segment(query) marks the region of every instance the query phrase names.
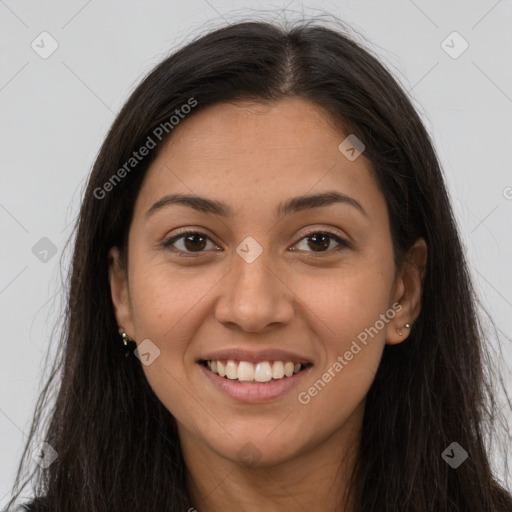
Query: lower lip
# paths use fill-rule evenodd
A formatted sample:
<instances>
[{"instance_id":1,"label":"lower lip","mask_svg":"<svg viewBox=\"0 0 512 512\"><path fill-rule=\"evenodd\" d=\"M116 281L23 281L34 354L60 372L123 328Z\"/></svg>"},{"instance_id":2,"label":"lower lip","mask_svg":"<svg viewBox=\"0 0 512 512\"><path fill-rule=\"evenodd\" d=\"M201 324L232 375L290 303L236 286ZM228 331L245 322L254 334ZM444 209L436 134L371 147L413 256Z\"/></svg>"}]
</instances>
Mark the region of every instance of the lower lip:
<instances>
[{"instance_id":1,"label":"lower lip","mask_svg":"<svg viewBox=\"0 0 512 512\"><path fill-rule=\"evenodd\" d=\"M284 377L280 379L266 383L256 383L252 382L246 383L242 383L222 377L214 373L200 363L199 365L206 376L219 390L237 401L253 403L266 402L279 398L296 387L312 367L311 365L290 377Z\"/></svg>"}]
</instances>

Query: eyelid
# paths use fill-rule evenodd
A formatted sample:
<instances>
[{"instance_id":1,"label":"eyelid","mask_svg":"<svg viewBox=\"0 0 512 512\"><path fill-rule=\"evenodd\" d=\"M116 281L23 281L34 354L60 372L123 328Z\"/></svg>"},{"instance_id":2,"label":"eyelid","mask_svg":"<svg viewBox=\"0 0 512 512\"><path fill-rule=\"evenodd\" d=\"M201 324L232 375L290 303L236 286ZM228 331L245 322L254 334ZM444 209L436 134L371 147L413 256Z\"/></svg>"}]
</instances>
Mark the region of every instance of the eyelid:
<instances>
[{"instance_id":1,"label":"eyelid","mask_svg":"<svg viewBox=\"0 0 512 512\"><path fill-rule=\"evenodd\" d=\"M348 249L352 248L352 244L348 241L346 236L342 235L341 234L330 229L320 228L314 228L309 228L305 231L302 231L297 240L292 247L296 245L304 239L309 237L315 234L323 234L327 235L337 243L339 243L337 247L324 251L317 252L313 251L305 251L315 257L329 256L334 254L338 251L344 249Z\"/></svg>"},{"instance_id":2,"label":"eyelid","mask_svg":"<svg viewBox=\"0 0 512 512\"><path fill-rule=\"evenodd\" d=\"M170 238L165 238L163 243L167 243L173 239L189 234L199 234L207 237L211 240L214 241L210 235L205 228L192 226L187 226L182 228L177 228L177 229Z\"/></svg>"},{"instance_id":3,"label":"eyelid","mask_svg":"<svg viewBox=\"0 0 512 512\"><path fill-rule=\"evenodd\" d=\"M300 231L298 235L298 238L295 244L301 240L305 237L310 236L317 233L322 233L330 235L334 238L338 238L342 240L349 246L348 237L347 236L330 228L326 228L318 227L312 226L314 227L307 227Z\"/></svg>"}]
</instances>

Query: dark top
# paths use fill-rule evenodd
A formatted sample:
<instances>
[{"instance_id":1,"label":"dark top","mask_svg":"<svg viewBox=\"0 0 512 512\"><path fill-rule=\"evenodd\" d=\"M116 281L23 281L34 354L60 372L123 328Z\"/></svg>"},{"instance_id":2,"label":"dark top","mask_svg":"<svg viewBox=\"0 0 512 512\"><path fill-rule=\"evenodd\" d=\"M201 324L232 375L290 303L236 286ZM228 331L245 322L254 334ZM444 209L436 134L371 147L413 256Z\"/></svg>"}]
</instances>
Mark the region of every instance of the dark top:
<instances>
[{"instance_id":1,"label":"dark top","mask_svg":"<svg viewBox=\"0 0 512 512\"><path fill-rule=\"evenodd\" d=\"M35 505L34 500L31 501L22 505L18 505L13 508L8 508L10 509L5 510L5 512L34 512L35 510Z\"/></svg>"}]
</instances>

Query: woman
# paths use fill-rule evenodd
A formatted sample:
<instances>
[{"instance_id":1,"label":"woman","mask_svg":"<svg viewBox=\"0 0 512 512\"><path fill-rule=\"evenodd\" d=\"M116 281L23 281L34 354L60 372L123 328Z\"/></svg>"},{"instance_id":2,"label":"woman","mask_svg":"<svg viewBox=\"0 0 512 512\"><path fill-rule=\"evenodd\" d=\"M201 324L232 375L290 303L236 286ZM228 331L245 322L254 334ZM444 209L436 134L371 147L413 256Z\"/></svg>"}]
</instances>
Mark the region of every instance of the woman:
<instances>
[{"instance_id":1,"label":"woman","mask_svg":"<svg viewBox=\"0 0 512 512\"><path fill-rule=\"evenodd\" d=\"M47 432L33 511L155 511L280 510L488 512L512 510L512 498L493 476L484 441L486 421L492 417L493 396L484 377L485 339L479 325L472 286L439 164L428 135L405 93L376 59L341 32L307 22L287 30L257 22L229 25L194 41L159 64L136 89L118 115L102 147L91 174L78 220L66 322L61 383ZM51 380L37 405L40 413Z\"/></svg>"}]
</instances>

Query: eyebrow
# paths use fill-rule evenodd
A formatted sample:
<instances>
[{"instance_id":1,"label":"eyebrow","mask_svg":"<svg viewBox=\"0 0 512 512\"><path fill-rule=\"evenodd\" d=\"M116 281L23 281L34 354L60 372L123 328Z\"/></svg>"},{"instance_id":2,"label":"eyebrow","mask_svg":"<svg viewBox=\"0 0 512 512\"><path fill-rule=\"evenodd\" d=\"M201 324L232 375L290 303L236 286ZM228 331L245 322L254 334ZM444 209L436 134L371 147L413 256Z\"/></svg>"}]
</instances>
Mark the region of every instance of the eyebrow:
<instances>
[{"instance_id":1,"label":"eyebrow","mask_svg":"<svg viewBox=\"0 0 512 512\"><path fill-rule=\"evenodd\" d=\"M338 203L350 205L356 209L365 216L368 217L367 213L359 202L350 196L336 191L326 191L326 192L310 195L305 195L292 198L278 205L275 213L276 217L280 217L302 211L308 209L324 207L329 205ZM230 206L222 202L194 195L177 193L165 196L152 205L146 213L146 219L165 207L172 205L181 205L186 206L203 213L208 213L228 218L233 218L233 211Z\"/></svg>"}]
</instances>

